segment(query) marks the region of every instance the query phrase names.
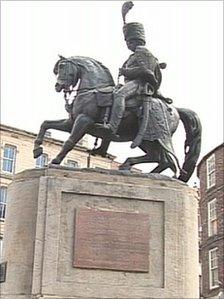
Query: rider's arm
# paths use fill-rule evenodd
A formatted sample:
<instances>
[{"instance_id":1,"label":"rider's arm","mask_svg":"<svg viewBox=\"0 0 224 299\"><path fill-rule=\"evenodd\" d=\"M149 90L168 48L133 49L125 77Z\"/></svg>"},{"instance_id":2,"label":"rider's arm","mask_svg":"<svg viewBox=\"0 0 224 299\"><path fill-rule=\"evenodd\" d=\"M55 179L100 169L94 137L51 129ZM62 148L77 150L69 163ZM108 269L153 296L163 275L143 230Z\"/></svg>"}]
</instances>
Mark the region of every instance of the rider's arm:
<instances>
[{"instance_id":1,"label":"rider's arm","mask_svg":"<svg viewBox=\"0 0 224 299\"><path fill-rule=\"evenodd\" d=\"M151 83L154 87L157 87L158 83L156 78L155 77L153 72L145 67L144 65L140 65L140 66L130 68L120 69L120 73L130 80L138 79L142 79L146 81Z\"/></svg>"},{"instance_id":2,"label":"rider's arm","mask_svg":"<svg viewBox=\"0 0 224 299\"><path fill-rule=\"evenodd\" d=\"M135 66L137 67L125 68L121 68L120 70L120 74L130 79L135 79L139 77L143 77L147 75L151 71L147 70L147 68L143 66Z\"/></svg>"}]
</instances>

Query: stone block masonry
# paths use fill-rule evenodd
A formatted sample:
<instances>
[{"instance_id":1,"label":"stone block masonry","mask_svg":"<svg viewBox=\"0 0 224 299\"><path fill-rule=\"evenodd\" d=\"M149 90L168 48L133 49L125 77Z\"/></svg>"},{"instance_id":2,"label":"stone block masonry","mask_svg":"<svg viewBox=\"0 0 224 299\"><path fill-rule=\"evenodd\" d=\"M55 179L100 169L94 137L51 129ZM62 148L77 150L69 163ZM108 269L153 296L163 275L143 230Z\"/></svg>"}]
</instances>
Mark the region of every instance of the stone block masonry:
<instances>
[{"instance_id":1,"label":"stone block masonry","mask_svg":"<svg viewBox=\"0 0 224 299\"><path fill-rule=\"evenodd\" d=\"M198 249L197 226L197 199L194 191L185 184L161 175L146 175L108 170L77 169L72 171L60 166L26 171L16 175L15 179L10 187L5 230L5 242L3 250L4 259L7 263L6 281L0 285L3 299L108 299L185 298L198 299Z\"/></svg>"}]
</instances>

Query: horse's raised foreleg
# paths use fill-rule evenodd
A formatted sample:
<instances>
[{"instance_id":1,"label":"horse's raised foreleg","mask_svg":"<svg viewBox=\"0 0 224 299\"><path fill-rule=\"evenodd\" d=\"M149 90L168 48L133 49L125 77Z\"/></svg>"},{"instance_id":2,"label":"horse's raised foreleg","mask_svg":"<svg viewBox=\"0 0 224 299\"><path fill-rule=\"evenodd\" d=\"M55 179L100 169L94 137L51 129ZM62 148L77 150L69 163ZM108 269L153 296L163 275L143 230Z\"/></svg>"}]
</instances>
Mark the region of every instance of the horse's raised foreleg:
<instances>
[{"instance_id":1,"label":"horse's raised foreleg","mask_svg":"<svg viewBox=\"0 0 224 299\"><path fill-rule=\"evenodd\" d=\"M40 146L43 142L44 136L47 130L49 129L53 129L67 132L71 132L72 126L73 123L71 119L62 119L60 120L55 120L51 121L47 120L43 122L40 128L40 130L34 142L34 151L33 149L34 158L38 158L43 152L43 148Z\"/></svg>"},{"instance_id":2,"label":"horse's raised foreleg","mask_svg":"<svg viewBox=\"0 0 224 299\"><path fill-rule=\"evenodd\" d=\"M87 131L88 127L94 122L93 119L88 116L84 114L79 114L76 118L71 131L71 134L68 140L64 142L64 143L61 150L57 156L51 161L51 164L60 164L63 159L64 159L68 152L72 150L77 142L84 136Z\"/></svg>"}]
</instances>

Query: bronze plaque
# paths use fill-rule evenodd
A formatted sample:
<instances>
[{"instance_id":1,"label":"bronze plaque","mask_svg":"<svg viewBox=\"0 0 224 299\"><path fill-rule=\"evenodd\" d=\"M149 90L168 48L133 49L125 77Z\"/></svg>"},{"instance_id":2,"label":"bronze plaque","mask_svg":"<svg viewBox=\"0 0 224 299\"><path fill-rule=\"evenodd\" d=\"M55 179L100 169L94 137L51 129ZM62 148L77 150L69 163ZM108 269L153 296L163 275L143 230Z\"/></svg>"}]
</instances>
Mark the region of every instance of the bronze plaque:
<instances>
[{"instance_id":1,"label":"bronze plaque","mask_svg":"<svg viewBox=\"0 0 224 299\"><path fill-rule=\"evenodd\" d=\"M73 262L74 267L84 268L107 269L124 271L149 272L149 216L145 214L107 211L90 209L79 209L76 211L75 230L74 263Z\"/></svg>"}]
</instances>

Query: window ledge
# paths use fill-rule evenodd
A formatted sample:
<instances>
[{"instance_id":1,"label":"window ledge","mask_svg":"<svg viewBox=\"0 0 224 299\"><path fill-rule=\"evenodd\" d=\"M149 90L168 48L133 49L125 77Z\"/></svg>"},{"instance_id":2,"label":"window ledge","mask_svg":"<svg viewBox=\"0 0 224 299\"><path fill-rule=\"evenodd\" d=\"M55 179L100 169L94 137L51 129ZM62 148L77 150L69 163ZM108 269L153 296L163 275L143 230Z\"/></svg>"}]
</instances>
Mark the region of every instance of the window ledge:
<instances>
[{"instance_id":1,"label":"window ledge","mask_svg":"<svg viewBox=\"0 0 224 299\"><path fill-rule=\"evenodd\" d=\"M11 173L5 172L2 171L0 175L0 177L11 179L12 179L15 173Z\"/></svg>"},{"instance_id":2,"label":"window ledge","mask_svg":"<svg viewBox=\"0 0 224 299\"><path fill-rule=\"evenodd\" d=\"M208 235L208 239L216 237L218 234L219 233L214 233L216 234Z\"/></svg>"},{"instance_id":3,"label":"window ledge","mask_svg":"<svg viewBox=\"0 0 224 299\"><path fill-rule=\"evenodd\" d=\"M206 191L209 192L209 191L214 189L216 186L216 184L213 185L208 187L207 185Z\"/></svg>"},{"instance_id":4,"label":"window ledge","mask_svg":"<svg viewBox=\"0 0 224 299\"><path fill-rule=\"evenodd\" d=\"M219 288L219 285L215 285L217 286L210 286L210 290L213 290Z\"/></svg>"}]
</instances>

